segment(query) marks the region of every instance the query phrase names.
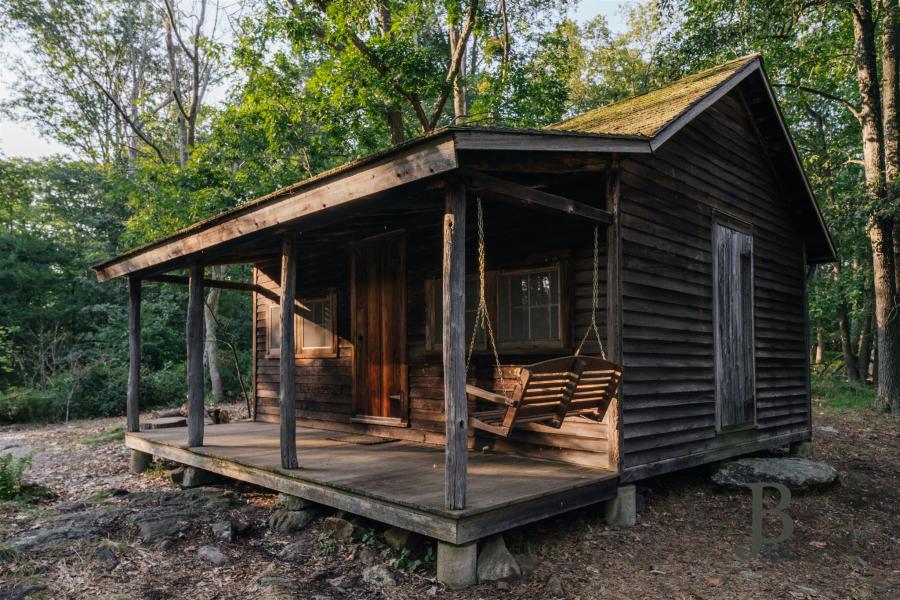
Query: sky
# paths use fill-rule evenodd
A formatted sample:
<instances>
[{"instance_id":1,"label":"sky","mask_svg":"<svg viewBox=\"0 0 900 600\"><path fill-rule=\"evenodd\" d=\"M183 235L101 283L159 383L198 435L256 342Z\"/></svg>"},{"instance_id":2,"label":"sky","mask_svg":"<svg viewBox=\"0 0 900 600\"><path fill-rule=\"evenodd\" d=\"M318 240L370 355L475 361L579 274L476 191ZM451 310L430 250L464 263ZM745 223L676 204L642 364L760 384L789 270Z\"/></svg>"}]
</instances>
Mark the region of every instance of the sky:
<instances>
[{"instance_id":1,"label":"sky","mask_svg":"<svg viewBox=\"0 0 900 600\"><path fill-rule=\"evenodd\" d=\"M0 118L0 156L7 157L41 158L55 154L68 154L67 149L59 143L40 135L30 123ZM629 0L582 0L572 14L577 21L584 22L599 14L606 15L611 30L618 31L624 26L621 9ZM10 69L0 68L0 101L9 97L12 83Z\"/></svg>"}]
</instances>

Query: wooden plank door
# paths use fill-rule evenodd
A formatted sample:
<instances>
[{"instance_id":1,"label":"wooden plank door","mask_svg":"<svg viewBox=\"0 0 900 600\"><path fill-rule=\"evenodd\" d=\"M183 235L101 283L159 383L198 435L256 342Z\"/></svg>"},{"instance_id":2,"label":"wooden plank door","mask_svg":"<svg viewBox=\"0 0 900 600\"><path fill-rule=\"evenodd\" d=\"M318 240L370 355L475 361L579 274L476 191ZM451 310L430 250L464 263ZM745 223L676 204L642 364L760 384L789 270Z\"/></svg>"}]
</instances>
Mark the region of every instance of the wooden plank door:
<instances>
[{"instance_id":1,"label":"wooden plank door","mask_svg":"<svg viewBox=\"0 0 900 600\"><path fill-rule=\"evenodd\" d=\"M753 239L750 233L719 223L715 223L713 233L715 365L716 385L717 427L721 430L755 424L755 396L753 270Z\"/></svg>"},{"instance_id":2,"label":"wooden plank door","mask_svg":"<svg viewBox=\"0 0 900 600\"><path fill-rule=\"evenodd\" d=\"M376 424L404 426L408 424L408 368L406 354L406 295L405 274L406 252L405 237L402 232L392 232L359 242L354 250L353 276L354 384L354 421Z\"/></svg>"}]
</instances>

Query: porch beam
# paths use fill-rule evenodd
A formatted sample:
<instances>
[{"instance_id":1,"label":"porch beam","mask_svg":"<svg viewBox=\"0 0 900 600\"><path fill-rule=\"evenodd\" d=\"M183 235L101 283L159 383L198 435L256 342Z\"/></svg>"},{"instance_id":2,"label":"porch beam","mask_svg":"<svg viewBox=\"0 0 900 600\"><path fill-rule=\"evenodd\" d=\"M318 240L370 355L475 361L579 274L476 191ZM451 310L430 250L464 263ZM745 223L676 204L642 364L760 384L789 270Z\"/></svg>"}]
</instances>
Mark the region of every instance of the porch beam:
<instances>
[{"instance_id":1,"label":"porch beam","mask_svg":"<svg viewBox=\"0 0 900 600\"><path fill-rule=\"evenodd\" d=\"M297 234L291 232L284 234L282 240L281 283L281 331L279 404L280 412L280 444L282 469L298 469L296 436L295 397L295 370L294 303L296 288L297 254Z\"/></svg>"},{"instance_id":2,"label":"porch beam","mask_svg":"<svg viewBox=\"0 0 900 600\"><path fill-rule=\"evenodd\" d=\"M204 405L204 377L203 364L204 338L204 295L203 280L204 268L202 264L195 263L190 266L189 285L189 293L186 334L187 350L188 442L189 447L203 446L205 414Z\"/></svg>"},{"instance_id":3,"label":"porch beam","mask_svg":"<svg viewBox=\"0 0 900 600\"><path fill-rule=\"evenodd\" d=\"M466 183L472 190L489 197L494 197L501 200L511 201L528 206L535 206L549 209L584 218L602 224L611 224L614 219L608 210L601 209L561 196L543 191L491 175L470 170L464 168L461 172Z\"/></svg>"},{"instance_id":4,"label":"porch beam","mask_svg":"<svg viewBox=\"0 0 900 600\"><path fill-rule=\"evenodd\" d=\"M622 239L620 214L620 202L621 198L619 157L615 154L607 172L605 193L607 208L613 218L613 222L606 232L606 276L607 298L606 332L608 357L610 361L620 365L624 364L623 341L623 276ZM610 469L621 472L622 424L621 416L625 386L624 381L619 387L615 398L611 401L608 411L610 418L608 430L608 444Z\"/></svg>"},{"instance_id":5,"label":"porch beam","mask_svg":"<svg viewBox=\"0 0 900 600\"><path fill-rule=\"evenodd\" d=\"M463 183L454 181L447 187L443 228L442 295L443 360L446 444L445 449L445 508L449 510L460 510L466 507L467 477L467 411L465 361L465 222L466 191Z\"/></svg>"},{"instance_id":6,"label":"porch beam","mask_svg":"<svg viewBox=\"0 0 900 600\"><path fill-rule=\"evenodd\" d=\"M253 283L229 281L215 279L203 278L203 284L204 288L213 288L255 292L276 303L281 303L279 294L260 285ZM176 275L153 275L155 276L144 277L143 280L159 283L189 285L189 277ZM302 305L296 300L295 307L302 308Z\"/></svg>"},{"instance_id":7,"label":"porch beam","mask_svg":"<svg viewBox=\"0 0 900 600\"><path fill-rule=\"evenodd\" d=\"M141 280L137 278L128 278L128 291L129 297L128 310L129 363L127 390L127 432L137 432L140 428L139 418L140 402L140 374L141 352Z\"/></svg>"}]
</instances>

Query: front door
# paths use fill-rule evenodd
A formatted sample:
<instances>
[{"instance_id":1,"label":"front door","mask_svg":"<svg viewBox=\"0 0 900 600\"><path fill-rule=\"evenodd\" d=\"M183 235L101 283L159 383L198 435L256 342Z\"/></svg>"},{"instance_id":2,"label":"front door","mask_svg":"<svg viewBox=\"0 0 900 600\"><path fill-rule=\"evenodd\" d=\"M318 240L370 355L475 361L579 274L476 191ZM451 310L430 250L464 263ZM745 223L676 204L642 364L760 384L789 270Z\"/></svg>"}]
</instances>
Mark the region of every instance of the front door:
<instances>
[{"instance_id":1,"label":"front door","mask_svg":"<svg viewBox=\"0 0 900 600\"><path fill-rule=\"evenodd\" d=\"M715 222L713 232L714 299L717 424L720 430L749 425L755 423L754 348L753 239L750 233L728 225Z\"/></svg>"},{"instance_id":2,"label":"front door","mask_svg":"<svg viewBox=\"0 0 900 600\"><path fill-rule=\"evenodd\" d=\"M353 287L354 371L354 421L375 424L405 426L408 422L408 390L406 352L406 304L405 271L406 253L405 238L402 232L393 232L361 241L355 246L353 266Z\"/></svg>"}]
</instances>

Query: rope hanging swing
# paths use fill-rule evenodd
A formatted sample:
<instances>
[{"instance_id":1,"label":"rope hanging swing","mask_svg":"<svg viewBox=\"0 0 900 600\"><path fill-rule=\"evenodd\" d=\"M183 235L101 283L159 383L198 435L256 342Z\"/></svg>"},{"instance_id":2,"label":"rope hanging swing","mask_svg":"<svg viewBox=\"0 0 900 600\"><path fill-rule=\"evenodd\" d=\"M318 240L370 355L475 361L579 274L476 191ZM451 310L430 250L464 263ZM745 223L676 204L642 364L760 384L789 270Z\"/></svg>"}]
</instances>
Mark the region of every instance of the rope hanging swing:
<instances>
[{"instance_id":1,"label":"rope hanging swing","mask_svg":"<svg viewBox=\"0 0 900 600\"><path fill-rule=\"evenodd\" d=\"M469 395L501 405L502 408L472 413L470 421L473 427L507 438L517 423L536 422L559 428L567 415L593 413L604 410L616 392L623 372L621 367L607 361L596 318L599 305L599 228L595 226L593 241L593 267L591 321L573 356L562 357L520 367L516 384L511 394L504 385L502 394L469 385L465 386ZM476 198L478 246L479 299L466 360L466 374L469 370L476 345L479 330L484 331L493 356L499 377L503 380L503 371L487 305L486 292L486 252L484 222L481 198ZM593 330L603 358L580 356L586 341Z\"/></svg>"}]
</instances>

